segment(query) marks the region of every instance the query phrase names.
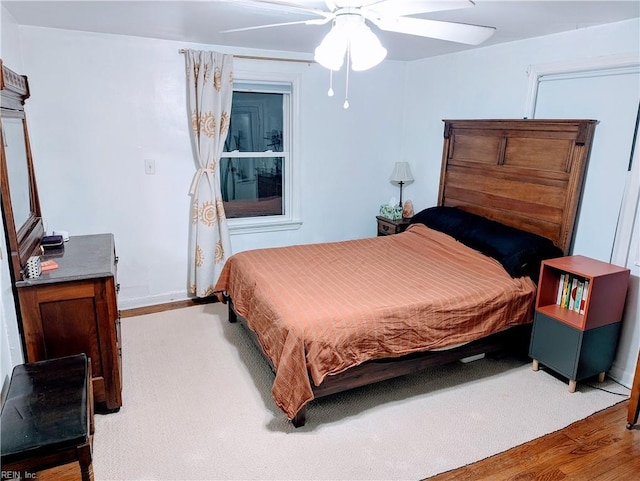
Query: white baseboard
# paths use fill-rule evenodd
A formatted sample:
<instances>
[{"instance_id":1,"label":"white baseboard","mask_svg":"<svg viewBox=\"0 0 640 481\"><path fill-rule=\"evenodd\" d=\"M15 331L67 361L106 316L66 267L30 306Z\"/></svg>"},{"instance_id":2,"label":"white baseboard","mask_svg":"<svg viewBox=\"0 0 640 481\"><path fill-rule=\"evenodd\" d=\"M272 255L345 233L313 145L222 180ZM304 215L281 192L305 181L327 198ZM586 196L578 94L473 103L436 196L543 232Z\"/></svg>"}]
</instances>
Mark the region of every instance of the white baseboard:
<instances>
[{"instance_id":1,"label":"white baseboard","mask_svg":"<svg viewBox=\"0 0 640 481\"><path fill-rule=\"evenodd\" d=\"M617 382L630 389L633 383L633 379L634 373L626 371L618 366L614 364L611 369L607 374L611 378Z\"/></svg>"},{"instance_id":2,"label":"white baseboard","mask_svg":"<svg viewBox=\"0 0 640 481\"><path fill-rule=\"evenodd\" d=\"M118 298L118 306L120 310L124 310L145 307L182 301L193 299L193 297L189 296L185 290L181 292L174 292L156 295L131 298Z\"/></svg>"}]
</instances>

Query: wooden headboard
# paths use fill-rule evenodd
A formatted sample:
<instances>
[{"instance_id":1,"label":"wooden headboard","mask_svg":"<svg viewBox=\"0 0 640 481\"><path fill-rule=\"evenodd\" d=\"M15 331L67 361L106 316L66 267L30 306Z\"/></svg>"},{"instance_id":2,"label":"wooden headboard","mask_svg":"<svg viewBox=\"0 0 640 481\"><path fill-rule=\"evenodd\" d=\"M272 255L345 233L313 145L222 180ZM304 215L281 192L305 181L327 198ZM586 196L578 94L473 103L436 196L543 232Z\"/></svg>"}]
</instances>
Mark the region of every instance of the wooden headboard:
<instances>
[{"instance_id":1,"label":"wooden headboard","mask_svg":"<svg viewBox=\"0 0 640 481\"><path fill-rule=\"evenodd\" d=\"M541 235L551 240L567 254L570 248L590 149L597 121L593 120L445 120L443 153L438 205L457 207L518 228Z\"/></svg>"}]
</instances>

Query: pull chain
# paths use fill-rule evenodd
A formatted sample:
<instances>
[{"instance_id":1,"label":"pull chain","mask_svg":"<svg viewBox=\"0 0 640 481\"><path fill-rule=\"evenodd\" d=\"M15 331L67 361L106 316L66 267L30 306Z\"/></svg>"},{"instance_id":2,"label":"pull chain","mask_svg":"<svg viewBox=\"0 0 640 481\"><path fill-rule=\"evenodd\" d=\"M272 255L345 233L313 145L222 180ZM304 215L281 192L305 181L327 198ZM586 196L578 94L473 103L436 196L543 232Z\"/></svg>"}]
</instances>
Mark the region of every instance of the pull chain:
<instances>
[{"instance_id":1,"label":"pull chain","mask_svg":"<svg viewBox=\"0 0 640 481\"><path fill-rule=\"evenodd\" d=\"M328 95L329 97L333 97L334 96L333 83L333 70L329 69L330 71L330 86L328 91Z\"/></svg>"},{"instance_id":2,"label":"pull chain","mask_svg":"<svg viewBox=\"0 0 640 481\"><path fill-rule=\"evenodd\" d=\"M343 106L344 110L349 108L348 94L349 86L349 82L350 60L350 46L347 50L346 74L346 85L345 100Z\"/></svg>"}]
</instances>

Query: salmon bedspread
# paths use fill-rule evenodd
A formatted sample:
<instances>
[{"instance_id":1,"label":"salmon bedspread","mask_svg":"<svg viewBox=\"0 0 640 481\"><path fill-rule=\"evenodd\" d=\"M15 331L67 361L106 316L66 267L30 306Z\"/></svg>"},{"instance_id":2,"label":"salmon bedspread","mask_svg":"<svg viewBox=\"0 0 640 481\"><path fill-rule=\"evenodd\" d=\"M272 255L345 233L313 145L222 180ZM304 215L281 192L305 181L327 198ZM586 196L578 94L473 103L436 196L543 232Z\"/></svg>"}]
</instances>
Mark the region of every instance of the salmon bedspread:
<instances>
[{"instance_id":1,"label":"salmon bedspread","mask_svg":"<svg viewBox=\"0 0 640 481\"><path fill-rule=\"evenodd\" d=\"M328 376L370 360L395 357L414 352L445 348L475 340L515 325L532 322L536 286L529 277L511 278L499 262L472 249L442 233L416 223L400 234L356 240L253 250L235 254L227 260L215 290L224 292L232 299L235 310L255 333L276 372L272 393L276 403L290 419L314 397L311 382L317 386Z\"/></svg>"}]
</instances>

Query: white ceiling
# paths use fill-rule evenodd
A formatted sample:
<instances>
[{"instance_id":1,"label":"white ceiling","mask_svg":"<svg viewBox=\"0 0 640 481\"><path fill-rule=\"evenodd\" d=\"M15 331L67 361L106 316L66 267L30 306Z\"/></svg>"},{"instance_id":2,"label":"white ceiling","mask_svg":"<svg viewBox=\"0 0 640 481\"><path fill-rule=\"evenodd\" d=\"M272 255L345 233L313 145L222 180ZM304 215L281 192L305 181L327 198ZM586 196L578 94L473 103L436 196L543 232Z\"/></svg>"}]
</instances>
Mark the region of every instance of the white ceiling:
<instances>
[{"instance_id":1,"label":"white ceiling","mask_svg":"<svg viewBox=\"0 0 640 481\"><path fill-rule=\"evenodd\" d=\"M0 2L19 24L105 33L129 35L205 44L297 53L296 58L311 58L314 49L329 29L328 25L298 25L231 33L220 33L227 29L318 18L313 16L270 8L252 7L244 0L184 1L133 1L113 0L63 1L1 0ZM497 27L496 32L489 40L477 47L420 37L378 31L374 28L388 52L388 59L407 61L550 34L640 17L640 0L564 1L540 0L536 1L518 0L475 0L475 7L422 14L417 17ZM287 0L294 3L325 9L324 1ZM629 51L638 50L638 45L630 45Z\"/></svg>"}]
</instances>

